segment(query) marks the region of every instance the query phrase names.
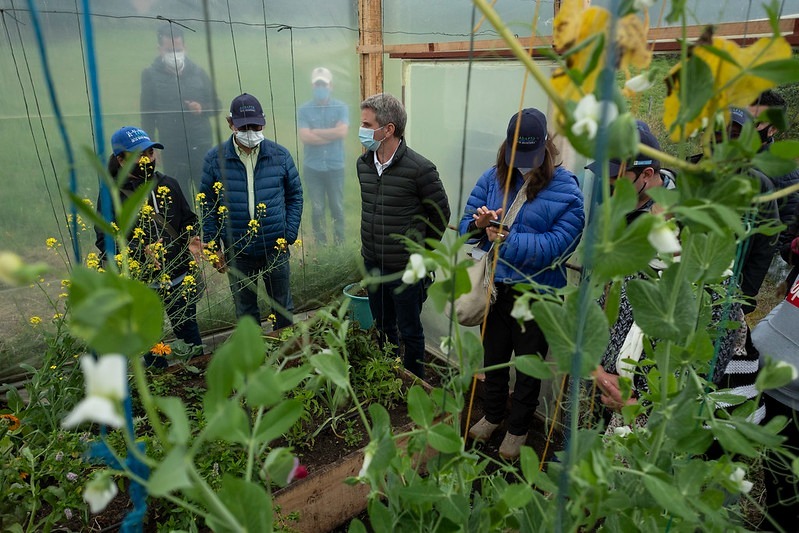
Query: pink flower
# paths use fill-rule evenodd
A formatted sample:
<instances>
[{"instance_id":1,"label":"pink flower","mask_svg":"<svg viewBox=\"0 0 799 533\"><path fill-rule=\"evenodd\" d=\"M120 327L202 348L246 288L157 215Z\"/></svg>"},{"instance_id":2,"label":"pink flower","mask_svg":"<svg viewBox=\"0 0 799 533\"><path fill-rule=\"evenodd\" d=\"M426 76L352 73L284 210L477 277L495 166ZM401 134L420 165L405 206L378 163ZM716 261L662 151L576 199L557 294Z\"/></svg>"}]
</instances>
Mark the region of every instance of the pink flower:
<instances>
[{"instance_id":1,"label":"pink flower","mask_svg":"<svg viewBox=\"0 0 799 533\"><path fill-rule=\"evenodd\" d=\"M286 484L288 485L290 483L295 479L302 479L307 477L308 473L307 468L299 463L299 459L296 457L294 457L294 465L287 478Z\"/></svg>"}]
</instances>

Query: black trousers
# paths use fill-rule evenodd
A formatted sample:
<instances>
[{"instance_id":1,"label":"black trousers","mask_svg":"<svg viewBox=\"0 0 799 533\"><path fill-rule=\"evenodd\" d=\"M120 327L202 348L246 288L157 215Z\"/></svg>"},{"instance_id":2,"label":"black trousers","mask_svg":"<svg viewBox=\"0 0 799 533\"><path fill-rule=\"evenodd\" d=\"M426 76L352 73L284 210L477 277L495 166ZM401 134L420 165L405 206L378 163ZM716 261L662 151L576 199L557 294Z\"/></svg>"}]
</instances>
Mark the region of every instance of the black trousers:
<instances>
[{"instance_id":1,"label":"black trousers","mask_svg":"<svg viewBox=\"0 0 799 533\"><path fill-rule=\"evenodd\" d=\"M547 355L548 345L542 332L534 320L524 322L524 331L517 320L510 315L515 300L520 294L512 289L512 285L497 284L497 301L489 311L483 344L484 350L484 362L486 367L509 362L514 352L517 356L533 354ZM529 431L538 402L541 384L539 379L517 372L510 412L507 418L506 430L513 435L524 435ZM499 423L506 418L506 409L509 387L509 368L486 372L484 406L486 419L492 423Z\"/></svg>"}]
</instances>

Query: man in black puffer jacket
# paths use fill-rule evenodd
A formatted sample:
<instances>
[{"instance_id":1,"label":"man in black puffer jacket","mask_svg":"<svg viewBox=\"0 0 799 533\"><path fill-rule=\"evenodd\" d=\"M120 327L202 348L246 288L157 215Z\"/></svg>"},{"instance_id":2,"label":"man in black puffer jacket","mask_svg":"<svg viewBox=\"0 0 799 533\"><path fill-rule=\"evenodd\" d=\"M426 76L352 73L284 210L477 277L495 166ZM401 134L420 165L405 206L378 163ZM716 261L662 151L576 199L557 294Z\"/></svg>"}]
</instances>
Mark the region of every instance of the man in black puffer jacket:
<instances>
[{"instance_id":1,"label":"man in black puffer jacket","mask_svg":"<svg viewBox=\"0 0 799 533\"><path fill-rule=\"evenodd\" d=\"M397 346L404 343L404 364L408 370L422 378L424 371L423 362L425 350L424 334L420 316L422 305L426 298L427 278L408 285L398 278L408 264L410 254L399 234L422 244L425 238L441 239L450 216L450 210L447 196L435 165L408 147L403 138L407 115L401 103L390 94L379 94L370 97L361 103L361 125L359 137L367 152L357 160L357 170L361 189L362 205L361 230L362 254L367 272L381 276L382 283L369 286L369 303L377 328L389 342Z\"/></svg>"}]
</instances>

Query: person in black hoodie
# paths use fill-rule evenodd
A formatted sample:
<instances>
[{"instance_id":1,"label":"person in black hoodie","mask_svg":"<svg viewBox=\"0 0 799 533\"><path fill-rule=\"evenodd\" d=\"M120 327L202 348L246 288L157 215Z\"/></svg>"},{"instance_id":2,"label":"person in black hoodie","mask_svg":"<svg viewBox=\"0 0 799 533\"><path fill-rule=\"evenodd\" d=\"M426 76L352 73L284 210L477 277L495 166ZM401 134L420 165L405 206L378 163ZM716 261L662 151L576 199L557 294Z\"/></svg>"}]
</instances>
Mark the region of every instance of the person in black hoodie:
<instances>
[{"instance_id":1,"label":"person in black hoodie","mask_svg":"<svg viewBox=\"0 0 799 533\"><path fill-rule=\"evenodd\" d=\"M157 155L156 148L163 149L163 145L152 141L145 131L135 127L127 126L116 131L111 139L113 153L108 160L108 171L120 184L121 199L123 203L131 193L151 180L156 182L141 211L137 225L128 237L131 276L150 284L161 296L176 337L189 345L200 347L202 342L196 318L196 295L200 292L196 275L198 259L202 251L202 244L198 236L197 217L186 201L179 183L173 178L156 171ZM105 233L96 227L96 244L103 260L107 260ZM130 157L139 158L127 177L118 176L120 169ZM97 203L98 212L103 213L102 194Z\"/></svg>"},{"instance_id":2,"label":"person in black hoodie","mask_svg":"<svg viewBox=\"0 0 799 533\"><path fill-rule=\"evenodd\" d=\"M176 178L189 201L198 188L202 172L203 158L213 144L211 120L221 107L208 74L196 63L187 57L183 31L180 27L165 23L157 31L159 56L141 73L141 97L140 104L142 129L163 140L171 148L163 162L164 173Z\"/></svg>"}]
</instances>

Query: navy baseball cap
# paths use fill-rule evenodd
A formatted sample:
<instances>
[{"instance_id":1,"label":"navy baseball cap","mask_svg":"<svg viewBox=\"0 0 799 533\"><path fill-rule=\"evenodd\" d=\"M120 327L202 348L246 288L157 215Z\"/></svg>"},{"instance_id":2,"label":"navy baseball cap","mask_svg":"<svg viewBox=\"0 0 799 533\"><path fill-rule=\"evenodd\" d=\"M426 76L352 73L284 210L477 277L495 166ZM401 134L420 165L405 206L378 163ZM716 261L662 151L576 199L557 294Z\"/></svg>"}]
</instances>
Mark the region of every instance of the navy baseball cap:
<instances>
[{"instance_id":1,"label":"navy baseball cap","mask_svg":"<svg viewBox=\"0 0 799 533\"><path fill-rule=\"evenodd\" d=\"M748 122L752 120L752 118L749 113L745 110L741 108L735 107L730 107L730 115L731 123L735 123L742 126Z\"/></svg>"},{"instance_id":2,"label":"navy baseball cap","mask_svg":"<svg viewBox=\"0 0 799 533\"><path fill-rule=\"evenodd\" d=\"M637 120L637 127L641 143L661 151L659 143L647 124L641 120ZM638 153L633 160L626 161L626 167L628 170L634 168L644 168L652 166L660 167L660 162L644 154ZM618 159L611 159L609 162L609 176L614 177L618 175L623 163ZM601 170L601 162L595 161L584 167L595 174L599 174Z\"/></svg>"},{"instance_id":3,"label":"navy baseball cap","mask_svg":"<svg viewBox=\"0 0 799 533\"><path fill-rule=\"evenodd\" d=\"M264 127L265 123L264 113L260 103L255 97L247 93L243 93L232 101L230 108L230 116L235 127L238 128L247 125L260 125Z\"/></svg>"},{"instance_id":4,"label":"navy baseball cap","mask_svg":"<svg viewBox=\"0 0 799 533\"><path fill-rule=\"evenodd\" d=\"M111 138L111 144L114 155L118 156L125 152L143 152L152 147L160 149L164 149L163 145L157 142L152 141L146 132L139 128L130 126L125 126L116 131Z\"/></svg>"},{"instance_id":5,"label":"navy baseball cap","mask_svg":"<svg viewBox=\"0 0 799 533\"><path fill-rule=\"evenodd\" d=\"M515 168L539 168L543 163L546 151L546 143L548 135L546 117L542 112L534 108L527 108L511 117L507 130L505 159L506 164L510 165L511 153L518 119L521 119L514 163Z\"/></svg>"}]
</instances>

